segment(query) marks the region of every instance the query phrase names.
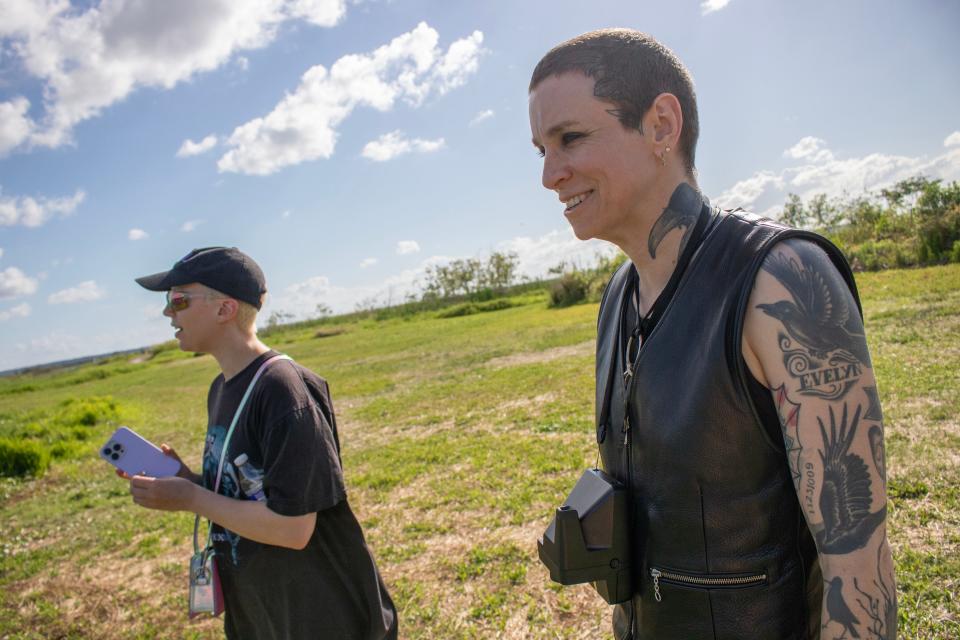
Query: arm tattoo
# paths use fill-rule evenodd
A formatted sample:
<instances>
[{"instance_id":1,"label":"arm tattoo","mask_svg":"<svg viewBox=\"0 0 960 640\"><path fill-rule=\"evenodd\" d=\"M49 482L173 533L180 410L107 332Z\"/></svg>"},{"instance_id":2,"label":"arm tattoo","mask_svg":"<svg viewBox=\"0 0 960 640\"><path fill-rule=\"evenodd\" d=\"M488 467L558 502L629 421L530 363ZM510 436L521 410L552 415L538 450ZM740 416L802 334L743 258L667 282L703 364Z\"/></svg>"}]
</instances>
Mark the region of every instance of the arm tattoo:
<instances>
[{"instance_id":1,"label":"arm tattoo","mask_svg":"<svg viewBox=\"0 0 960 640\"><path fill-rule=\"evenodd\" d=\"M851 610L843 596L843 581L841 577L835 575L826 585L825 605L830 622L834 622L844 627L844 633L841 637L845 637L848 632L853 639L860 637L854 625L859 625L860 621ZM822 630L826 630L827 625L825 623Z\"/></svg>"},{"instance_id":2,"label":"arm tattoo","mask_svg":"<svg viewBox=\"0 0 960 640\"><path fill-rule=\"evenodd\" d=\"M869 430L868 435L873 460L879 475L885 486L886 484L885 455L885 448L884 446L881 427L877 425L872 425Z\"/></svg>"},{"instance_id":3,"label":"arm tattoo","mask_svg":"<svg viewBox=\"0 0 960 640\"><path fill-rule=\"evenodd\" d=\"M677 188L671 198L671 204L678 202L678 208L666 207L655 223L648 238L648 250L651 258L655 259L657 249L666 235L675 228L685 228L678 252L678 256L682 254L701 211L701 197L691 186L682 182Z\"/></svg>"},{"instance_id":4,"label":"arm tattoo","mask_svg":"<svg viewBox=\"0 0 960 640\"><path fill-rule=\"evenodd\" d=\"M864 415L864 419L878 422L882 422L883 417L878 394L877 387L873 386L865 386L864 389L868 399L868 408Z\"/></svg>"},{"instance_id":5,"label":"arm tattoo","mask_svg":"<svg viewBox=\"0 0 960 640\"><path fill-rule=\"evenodd\" d=\"M799 433L799 419L800 405L791 401L787 395L785 384L773 390L785 444L788 463L793 479L794 485L803 509L811 516L815 514L814 506L815 484L813 465L809 462L801 465L801 456L803 449Z\"/></svg>"},{"instance_id":6,"label":"arm tattoo","mask_svg":"<svg viewBox=\"0 0 960 640\"><path fill-rule=\"evenodd\" d=\"M848 406L844 403L842 415L838 426L833 407L829 408L830 429L828 433L822 420L817 417L823 442L823 450L820 454L823 465L823 484L819 504L823 519L823 529L816 533L817 546L821 553L844 554L865 547L875 529L885 520L886 504L873 514L869 512L872 496L870 476L865 461L859 456L849 452L860 420L862 407L858 405L852 417L848 417Z\"/></svg>"},{"instance_id":7,"label":"arm tattoo","mask_svg":"<svg viewBox=\"0 0 960 640\"><path fill-rule=\"evenodd\" d=\"M800 381L800 393L832 400L841 398L853 387L862 374L862 367L871 365L860 318L844 282L832 271L824 272L818 265L821 260L818 253L811 247L799 245L794 248L800 257L800 261L782 252L773 253L765 260L762 268L775 277L790 294L792 299L757 305L764 313L782 322L787 333L779 336L780 349L784 352L784 364L792 376Z\"/></svg>"},{"instance_id":8,"label":"arm tattoo","mask_svg":"<svg viewBox=\"0 0 960 640\"><path fill-rule=\"evenodd\" d=\"M858 581L854 577L854 584L856 591L861 595L857 597L857 603L862 611L866 614L869 626L865 629L869 638L876 640L895 640L897 625L897 608L896 593L893 584L893 575L888 576L890 584L884 579L881 559L886 540L885 538L883 543L879 546L877 554L877 578L872 582L876 593L872 595L860 588Z\"/></svg>"}]
</instances>

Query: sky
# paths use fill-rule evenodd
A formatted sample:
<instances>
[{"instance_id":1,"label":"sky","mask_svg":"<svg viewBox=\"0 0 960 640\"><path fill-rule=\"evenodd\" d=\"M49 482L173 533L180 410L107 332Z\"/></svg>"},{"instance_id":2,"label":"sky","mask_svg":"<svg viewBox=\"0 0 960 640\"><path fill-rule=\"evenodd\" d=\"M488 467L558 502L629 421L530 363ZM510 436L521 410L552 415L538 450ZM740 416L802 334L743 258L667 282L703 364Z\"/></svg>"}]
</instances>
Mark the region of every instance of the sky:
<instances>
[{"instance_id":1,"label":"sky","mask_svg":"<svg viewBox=\"0 0 960 640\"><path fill-rule=\"evenodd\" d=\"M950 181L960 179L960 3L940 0L789 1L785 0L568 1L564 0L113 0L0 0L0 371L161 342L173 337L160 294L143 291L132 279L166 269L195 247L235 245L255 258L266 274L270 293L260 323L280 312L296 319L313 317L321 304L340 312L397 302L419 289L426 267L459 258L484 258L494 251L517 253L521 273L534 278L561 262L587 265L610 246L573 238L555 194L540 185L541 161L530 141L526 87L537 60L555 44L591 29L618 26L644 30L674 50L692 72L698 97L701 133L697 151L698 184L714 204L775 215L788 194L852 196L919 174Z\"/></svg>"}]
</instances>

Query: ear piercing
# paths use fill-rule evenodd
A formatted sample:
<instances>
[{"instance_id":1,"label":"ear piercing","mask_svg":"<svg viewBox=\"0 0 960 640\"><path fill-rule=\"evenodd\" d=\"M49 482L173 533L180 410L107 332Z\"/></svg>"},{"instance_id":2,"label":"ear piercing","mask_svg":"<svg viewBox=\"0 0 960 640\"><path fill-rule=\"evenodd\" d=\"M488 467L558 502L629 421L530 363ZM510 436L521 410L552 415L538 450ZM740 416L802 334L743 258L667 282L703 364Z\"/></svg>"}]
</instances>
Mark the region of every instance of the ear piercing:
<instances>
[{"instance_id":1,"label":"ear piercing","mask_svg":"<svg viewBox=\"0 0 960 640\"><path fill-rule=\"evenodd\" d=\"M667 146L664 151L660 154L659 158L662 166L666 166L666 153L671 152L671 147Z\"/></svg>"}]
</instances>

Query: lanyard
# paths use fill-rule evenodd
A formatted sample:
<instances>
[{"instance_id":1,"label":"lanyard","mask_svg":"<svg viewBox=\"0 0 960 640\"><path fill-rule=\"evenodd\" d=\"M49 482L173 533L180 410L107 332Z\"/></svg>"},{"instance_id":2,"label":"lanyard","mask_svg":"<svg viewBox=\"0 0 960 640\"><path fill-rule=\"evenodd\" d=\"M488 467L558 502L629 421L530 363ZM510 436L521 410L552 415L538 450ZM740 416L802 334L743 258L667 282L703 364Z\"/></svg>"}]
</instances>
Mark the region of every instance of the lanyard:
<instances>
[{"instance_id":1,"label":"lanyard","mask_svg":"<svg viewBox=\"0 0 960 640\"><path fill-rule=\"evenodd\" d=\"M278 354L269 358L262 363L249 384L236 410L224 440L213 490L216 495L222 476L224 461L227 455L229 443L241 413L256 383L264 371L273 363L280 360L292 360L289 356ZM198 534L200 515L196 514L193 536L194 553L199 553L200 549L198 545ZM203 550L209 549L211 545L212 521L208 524L207 540Z\"/></svg>"}]
</instances>

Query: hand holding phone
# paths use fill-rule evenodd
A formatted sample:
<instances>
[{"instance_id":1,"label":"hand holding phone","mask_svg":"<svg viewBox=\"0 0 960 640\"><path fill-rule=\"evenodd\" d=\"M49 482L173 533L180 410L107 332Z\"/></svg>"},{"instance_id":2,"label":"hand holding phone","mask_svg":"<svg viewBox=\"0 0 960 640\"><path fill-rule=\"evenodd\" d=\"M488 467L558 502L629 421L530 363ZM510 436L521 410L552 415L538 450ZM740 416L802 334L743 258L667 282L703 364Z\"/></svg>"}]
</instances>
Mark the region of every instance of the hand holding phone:
<instances>
[{"instance_id":1,"label":"hand holding phone","mask_svg":"<svg viewBox=\"0 0 960 640\"><path fill-rule=\"evenodd\" d=\"M128 476L141 475L156 477L165 477L177 475L181 465L180 461L165 454L160 448L127 427L121 425L100 449L99 456Z\"/></svg>"}]
</instances>

